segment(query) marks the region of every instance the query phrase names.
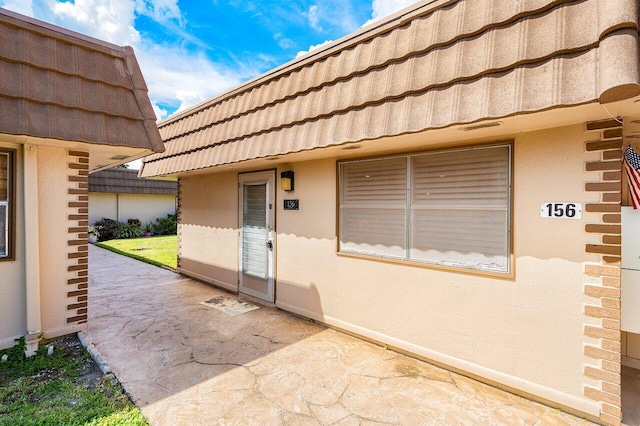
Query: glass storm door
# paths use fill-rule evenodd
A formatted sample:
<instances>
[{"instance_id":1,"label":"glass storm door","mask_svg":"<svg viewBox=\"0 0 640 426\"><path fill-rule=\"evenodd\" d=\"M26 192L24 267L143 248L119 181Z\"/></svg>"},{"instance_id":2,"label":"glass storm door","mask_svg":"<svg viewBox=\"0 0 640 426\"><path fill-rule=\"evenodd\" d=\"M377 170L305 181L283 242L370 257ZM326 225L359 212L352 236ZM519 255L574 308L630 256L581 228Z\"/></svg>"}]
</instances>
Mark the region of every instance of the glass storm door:
<instances>
[{"instance_id":1,"label":"glass storm door","mask_svg":"<svg viewBox=\"0 0 640 426\"><path fill-rule=\"evenodd\" d=\"M239 175L240 202L239 213L240 230L239 277L239 291L269 302L274 302L274 248L275 172L271 171Z\"/></svg>"}]
</instances>

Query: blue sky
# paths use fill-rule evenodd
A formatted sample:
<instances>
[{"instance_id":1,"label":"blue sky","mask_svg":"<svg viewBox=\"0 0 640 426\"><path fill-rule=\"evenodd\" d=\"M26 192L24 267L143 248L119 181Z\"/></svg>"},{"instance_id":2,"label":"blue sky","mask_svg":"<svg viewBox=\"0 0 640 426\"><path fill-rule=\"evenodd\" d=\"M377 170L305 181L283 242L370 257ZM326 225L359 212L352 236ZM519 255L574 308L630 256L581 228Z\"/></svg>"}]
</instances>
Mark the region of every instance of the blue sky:
<instances>
[{"instance_id":1,"label":"blue sky","mask_svg":"<svg viewBox=\"0 0 640 426\"><path fill-rule=\"evenodd\" d=\"M156 0L0 0L0 6L53 24L120 45L133 46L149 89L149 95L157 115L161 119L231 88L251 78L291 60L317 46L339 38L365 25L412 4L415 0Z\"/></svg>"}]
</instances>

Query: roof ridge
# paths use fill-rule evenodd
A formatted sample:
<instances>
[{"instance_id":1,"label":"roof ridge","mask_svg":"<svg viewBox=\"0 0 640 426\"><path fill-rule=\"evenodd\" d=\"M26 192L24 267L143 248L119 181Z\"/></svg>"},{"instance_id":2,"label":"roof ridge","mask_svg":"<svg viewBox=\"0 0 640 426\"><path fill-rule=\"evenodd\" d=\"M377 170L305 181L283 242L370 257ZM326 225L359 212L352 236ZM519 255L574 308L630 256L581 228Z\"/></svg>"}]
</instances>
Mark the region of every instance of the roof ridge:
<instances>
[{"instance_id":1,"label":"roof ridge","mask_svg":"<svg viewBox=\"0 0 640 426\"><path fill-rule=\"evenodd\" d=\"M23 28L28 25L30 31L60 40L64 40L62 35L80 40L85 44L89 43L99 47L117 51L124 53L124 46L118 45L102 40L74 31L34 18L0 7L0 20L17 27ZM85 45L81 46L94 50L103 50ZM12 19L21 21L19 25L12 23Z\"/></svg>"},{"instance_id":2,"label":"roof ridge","mask_svg":"<svg viewBox=\"0 0 640 426\"><path fill-rule=\"evenodd\" d=\"M348 34L329 44L259 75L254 78L220 94L199 103L185 110L173 115L158 123L158 129L187 118L194 114L267 84L279 78L286 77L295 72L322 60L346 51L351 47L391 32L419 18L424 17L463 0L424 0L397 12L379 21ZM550 0L543 5L524 10L516 11L505 20L496 24L501 25L507 25L527 16L532 16L544 13L562 4L578 3L584 0ZM442 45L454 43L459 39L465 37L472 37L485 31L490 28L495 28L496 22L483 26L470 33L460 34Z\"/></svg>"},{"instance_id":3,"label":"roof ridge","mask_svg":"<svg viewBox=\"0 0 640 426\"><path fill-rule=\"evenodd\" d=\"M291 60L279 66L269 70L220 94L205 100L165 119L158 123L158 128L187 117L191 114L239 94L246 92L271 80L277 76L288 74L309 64L319 61L324 57L346 50L341 45L351 42L363 42L359 38L367 35L372 38L398 27L407 24L401 19L409 16L426 14L437 8L443 7L449 4L457 2L461 0L422 0L389 16L350 33L320 48L315 49L300 57ZM437 2L443 3L417 13L418 10Z\"/></svg>"}]
</instances>

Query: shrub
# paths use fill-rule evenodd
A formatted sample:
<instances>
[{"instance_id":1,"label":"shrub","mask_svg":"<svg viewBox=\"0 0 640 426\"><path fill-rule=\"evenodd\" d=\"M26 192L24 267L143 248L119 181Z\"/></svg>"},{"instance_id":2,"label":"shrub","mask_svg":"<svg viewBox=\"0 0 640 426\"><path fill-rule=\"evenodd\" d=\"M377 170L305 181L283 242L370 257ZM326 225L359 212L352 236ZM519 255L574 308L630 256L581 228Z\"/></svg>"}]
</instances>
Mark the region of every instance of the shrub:
<instances>
[{"instance_id":1,"label":"shrub","mask_svg":"<svg viewBox=\"0 0 640 426\"><path fill-rule=\"evenodd\" d=\"M88 226L88 233L89 237L94 237L99 238L100 236L100 234L98 230L95 226L91 225L92 226Z\"/></svg>"},{"instance_id":2,"label":"shrub","mask_svg":"<svg viewBox=\"0 0 640 426\"><path fill-rule=\"evenodd\" d=\"M151 222L146 222L142 228L143 232L148 233L149 233L153 232L154 228L153 227L153 223Z\"/></svg>"},{"instance_id":3,"label":"shrub","mask_svg":"<svg viewBox=\"0 0 640 426\"><path fill-rule=\"evenodd\" d=\"M128 225L139 228L142 226L142 222L139 219L135 218L131 218L127 220Z\"/></svg>"},{"instance_id":4,"label":"shrub","mask_svg":"<svg viewBox=\"0 0 640 426\"><path fill-rule=\"evenodd\" d=\"M167 235L173 235L177 233L177 214L168 214L166 218L157 218L155 223L154 228L157 232Z\"/></svg>"},{"instance_id":5,"label":"shrub","mask_svg":"<svg viewBox=\"0 0 640 426\"><path fill-rule=\"evenodd\" d=\"M124 239L140 237L142 234L140 227L134 226L127 223L119 223L117 229L115 233L115 239Z\"/></svg>"},{"instance_id":6,"label":"shrub","mask_svg":"<svg viewBox=\"0 0 640 426\"><path fill-rule=\"evenodd\" d=\"M116 232L118 228L118 222L112 219L104 218L94 223L94 228L100 241L104 241L109 240L116 238Z\"/></svg>"},{"instance_id":7,"label":"shrub","mask_svg":"<svg viewBox=\"0 0 640 426\"><path fill-rule=\"evenodd\" d=\"M27 346L25 336L13 340L15 343L14 347L0 351L0 357L7 355L6 356L6 362L10 364L7 365L18 365L26 359L26 352Z\"/></svg>"}]
</instances>

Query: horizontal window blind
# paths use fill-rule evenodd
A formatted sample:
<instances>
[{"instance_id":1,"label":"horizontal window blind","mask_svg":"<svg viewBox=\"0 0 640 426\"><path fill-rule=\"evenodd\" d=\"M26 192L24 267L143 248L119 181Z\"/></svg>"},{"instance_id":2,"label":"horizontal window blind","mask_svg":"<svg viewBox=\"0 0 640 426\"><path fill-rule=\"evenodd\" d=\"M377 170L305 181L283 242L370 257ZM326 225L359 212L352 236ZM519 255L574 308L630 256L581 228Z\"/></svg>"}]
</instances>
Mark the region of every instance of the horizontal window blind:
<instances>
[{"instance_id":1,"label":"horizontal window blind","mask_svg":"<svg viewBox=\"0 0 640 426\"><path fill-rule=\"evenodd\" d=\"M243 200L244 206L243 210L242 239L242 255L243 273L252 276L263 279L267 278L267 263L268 257L267 236L268 238L266 225L267 221L266 212L267 184L259 184L257 185L243 185Z\"/></svg>"},{"instance_id":2,"label":"horizontal window blind","mask_svg":"<svg viewBox=\"0 0 640 426\"><path fill-rule=\"evenodd\" d=\"M340 250L346 252L376 255L395 258L404 258L406 254L407 164L407 158L394 158L347 163L343 163L340 170L341 180L340 221Z\"/></svg>"},{"instance_id":3,"label":"horizontal window blind","mask_svg":"<svg viewBox=\"0 0 640 426\"><path fill-rule=\"evenodd\" d=\"M504 273L509 272L510 236L510 146L500 146L357 162L344 162L340 166L340 251L377 255L433 264Z\"/></svg>"},{"instance_id":4,"label":"horizontal window blind","mask_svg":"<svg viewBox=\"0 0 640 426\"><path fill-rule=\"evenodd\" d=\"M6 203L0 202L0 257L6 257L8 253L7 254L8 234L8 209Z\"/></svg>"},{"instance_id":5,"label":"horizontal window blind","mask_svg":"<svg viewBox=\"0 0 640 426\"><path fill-rule=\"evenodd\" d=\"M8 246L9 228L8 218L9 210L8 206L9 198L9 155L5 153L0 153L0 257L6 257L8 254Z\"/></svg>"},{"instance_id":6,"label":"horizontal window blind","mask_svg":"<svg viewBox=\"0 0 640 426\"><path fill-rule=\"evenodd\" d=\"M497 147L423 155L412 158L411 241L410 259L438 264L507 273L509 256L508 231L509 211L509 146Z\"/></svg>"},{"instance_id":7,"label":"horizontal window blind","mask_svg":"<svg viewBox=\"0 0 640 426\"><path fill-rule=\"evenodd\" d=\"M8 167L9 161L8 154L0 153L0 201L8 201L9 172Z\"/></svg>"}]
</instances>

